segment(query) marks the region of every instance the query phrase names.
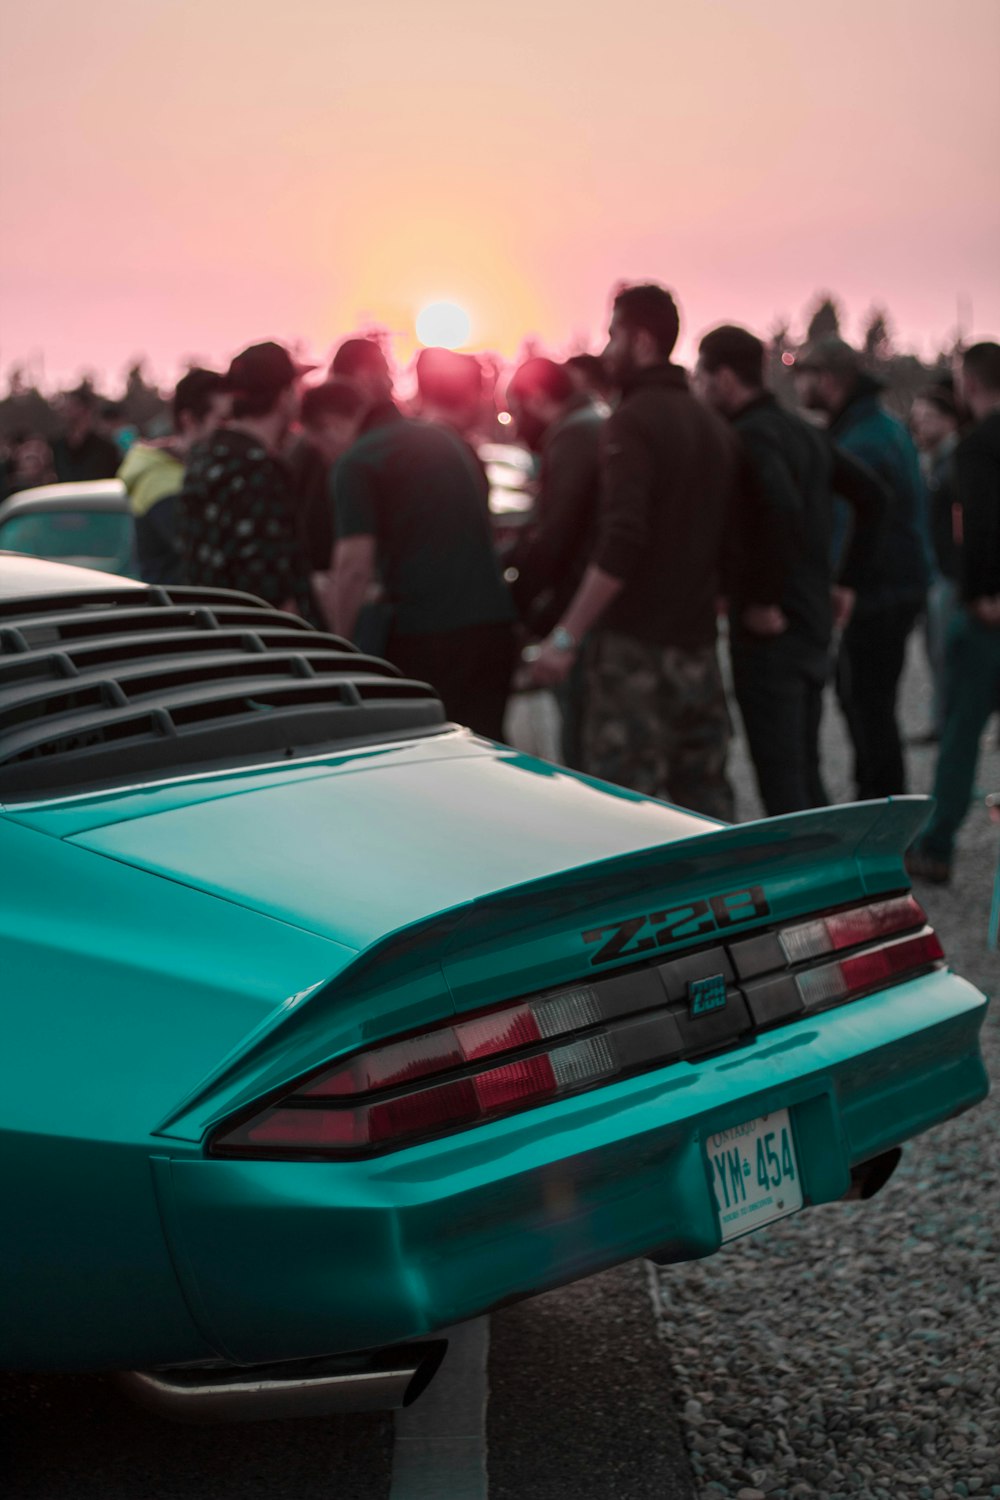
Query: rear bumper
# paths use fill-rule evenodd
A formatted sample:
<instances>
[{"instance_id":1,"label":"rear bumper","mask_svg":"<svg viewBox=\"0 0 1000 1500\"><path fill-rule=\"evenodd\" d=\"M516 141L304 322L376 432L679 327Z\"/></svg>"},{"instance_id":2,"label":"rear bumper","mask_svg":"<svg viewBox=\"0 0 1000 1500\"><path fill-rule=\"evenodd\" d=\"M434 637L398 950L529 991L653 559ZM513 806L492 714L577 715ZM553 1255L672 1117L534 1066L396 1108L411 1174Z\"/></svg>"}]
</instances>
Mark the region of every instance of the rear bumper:
<instances>
[{"instance_id":1,"label":"rear bumper","mask_svg":"<svg viewBox=\"0 0 1000 1500\"><path fill-rule=\"evenodd\" d=\"M987 1001L966 981L942 971L790 1025L709 1061L682 1063L441 1140L364 1162L310 1163L158 1158L152 1165L179 1278L204 1338L227 1360L251 1362L369 1349L420 1337L504 1303L552 1288L649 1251L668 1262L701 1257L719 1249L720 1233L701 1142L707 1135L779 1108L791 1109L806 1205L836 1200L849 1189L851 1168L977 1103L989 1090L977 1039Z\"/></svg>"}]
</instances>

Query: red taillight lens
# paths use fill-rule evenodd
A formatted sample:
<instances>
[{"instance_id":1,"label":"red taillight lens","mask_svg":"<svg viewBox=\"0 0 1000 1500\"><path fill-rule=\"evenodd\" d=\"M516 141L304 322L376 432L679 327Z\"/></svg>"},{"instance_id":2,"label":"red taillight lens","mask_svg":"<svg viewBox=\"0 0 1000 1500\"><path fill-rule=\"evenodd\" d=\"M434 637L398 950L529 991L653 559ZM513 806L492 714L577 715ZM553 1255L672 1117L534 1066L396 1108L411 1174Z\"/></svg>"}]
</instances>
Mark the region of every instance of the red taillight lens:
<instances>
[{"instance_id":1,"label":"red taillight lens","mask_svg":"<svg viewBox=\"0 0 1000 1500\"><path fill-rule=\"evenodd\" d=\"M783 929L778 936L788 962L795 964L891 936L897 933L921 927L926 923L926 916L916 899L911 894L858 907Z\"/></svg>"},{"instance_id":2,"label":"red taillight lens","mask_svg":"<svg viewBox=\"0 0 1000 1500\"><path fill-rule=\"evenodd\" d=\"M616 1071L613 1053L599 1038L568 1045L530 1058L515 1060L466 1078L443 1082L385 1100L326 1108L286 1102L217 1137L212 1148L223 1154L335 1154L373 1148L392 1143L399 1145L549 1100ZM314 1099L306 1089L291 1099Z\"/></svg>"},{"instance_id":3,"label":"red taillight lens","mask_svg":"<svg viewBox=\"0 0 1000 1500\"><path fill-rule=\"evenodd\" d=\"M480 1113L476 1090L471 1080L464 1079L440 1085L357 1110L358 1115L366 1122L366 1139L372 1144L409 1137L420 1136L477 1120Z\"/></svg>"},{"instance_id":4,"label":"red taillight lens","mask_svg":"<svg viewBox=\"0 0 1000 1500\"><path fill-rule=\"evenodd\" d=\"M272 1152L283 1155L351 1152L368 1145L367 1130L360 1125L354 1110L321 1110L279 1106L268 1110L226 1132L217 1139L215 1145L235 1154L253 1156Z\"/></svg>"},{"instance_id":5,"label":"red taillight lens","mask_svg":"<svg viewBox=\"0 0 1000 1500\"><path fill-rule=\"evenodd\" d=\"M433 1030L413 1038L366 1051L313 1080L301 1092L305 1098L346 1098L413 1082L485 1058L514 1051L598 1023L603 1018L592 990L583 988L533 1001L505 1006L487 1014Z\"/></svg>"},{"instance_id":6,"label":"red taillight lens","mask_svg":"<svg viewBox=\"0 0 1000 1500\"><path fill-rule=\"evenodd\" d=\"M808 1010L815 1010L891 983L904 975L926 969L945 957L938 935L928 928L920 933L799 974L796 981L803 1002Z\"/></svg>"}]
</instances>

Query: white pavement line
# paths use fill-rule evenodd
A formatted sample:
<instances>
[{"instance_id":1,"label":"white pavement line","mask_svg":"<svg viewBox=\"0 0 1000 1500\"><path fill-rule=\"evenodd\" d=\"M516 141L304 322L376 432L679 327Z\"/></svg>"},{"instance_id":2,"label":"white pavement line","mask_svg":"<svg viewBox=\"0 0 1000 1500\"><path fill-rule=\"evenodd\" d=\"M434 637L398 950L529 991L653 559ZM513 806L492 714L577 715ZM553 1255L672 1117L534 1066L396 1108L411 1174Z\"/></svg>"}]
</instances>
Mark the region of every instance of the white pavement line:
<instances>
[{"instance_id":1,"label":"white pavement line","mask_svg":"<svg viewBox=\"0 0 1000 1500\"><path fill-rule=\"evenodd\" d=\"M487 1366L489 1343L489 1318L485 1317L442 1331L449 1343L444 1362L428 1389L412 1406L396 1413L392 1477L389 1500L488 1500L488 1484L486 1454Z\"/></svg>"}]
</instances>

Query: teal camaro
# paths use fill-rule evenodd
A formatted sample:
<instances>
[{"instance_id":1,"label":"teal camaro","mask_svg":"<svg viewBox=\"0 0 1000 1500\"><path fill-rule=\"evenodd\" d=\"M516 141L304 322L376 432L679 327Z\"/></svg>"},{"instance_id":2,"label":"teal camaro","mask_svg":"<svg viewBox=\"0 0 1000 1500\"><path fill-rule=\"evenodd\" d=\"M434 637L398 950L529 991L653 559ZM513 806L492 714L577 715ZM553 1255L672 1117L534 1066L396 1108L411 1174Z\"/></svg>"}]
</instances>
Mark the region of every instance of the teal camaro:
<instances>
[{"instance_id":1,"label":"teal camaro","mask_svg":"<svg viewBox=\"0 0 1000 1500\"><path fill-rule=\"evenodd\" d=\"M156 587L9 554L0 556L0 1196L0 1368L121 1371L134 1393L166 1412L206 1418L391 1405L414 1398L434 1371L445 1327L640 1255L667 1262L711 1255L728 1241L815 1204L871 1195L893 1170L902 1142L981 1101L988 1088L978 1041L986 999L952 970L908 885L901 856L928 814L923 798L843 806L732 827L544 763L446 722L432 688L243 594Z\"/></svg>"}]
</instances>

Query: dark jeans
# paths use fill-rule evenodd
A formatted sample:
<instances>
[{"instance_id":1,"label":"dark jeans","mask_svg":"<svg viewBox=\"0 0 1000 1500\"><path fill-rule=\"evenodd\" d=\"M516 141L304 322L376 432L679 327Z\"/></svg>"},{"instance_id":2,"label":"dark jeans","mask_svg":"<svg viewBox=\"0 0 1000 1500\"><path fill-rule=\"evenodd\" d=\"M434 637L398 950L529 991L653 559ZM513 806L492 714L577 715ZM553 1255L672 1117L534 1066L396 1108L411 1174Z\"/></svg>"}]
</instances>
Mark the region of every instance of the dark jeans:
<instances>
[{"instance_id":1,"label":"dark jeans","mask_svg":"<svg viewBox=\"0 0 1000 1500\"><path fill-rule=\"evenodd\" d=\"M768 817L826 805L828 800L822 780L819 759L819 732L822 714L825 664L821 650L790 632L771 639L737 636L730 642L734 687L762 800Z\"/></svg>"},{"instance_id":2,"label":"dark jeans","mask_svg":"<svg viewBox=\"0 0 1000 1500\"><path fill-rule=\"evenodd\" d=\"M949 626L946 660L945 720L934 784L935 807L931 821L920 841L920 848L945 862L951 859L956 834L967 813L974 786L981 736L1000 698L1000 628L987 626L970 617L964 609L958 609Z\"/></svg>"},{"instance_id":3,"label":"dark jeans","mask_svg":"<svg viewBox=\"0 0 1000 1500\"><path fill-rule=\"evenodd\" d=\"M907 640L923 608L923 599L914 599L867 610L854 616L844 633L837 665L837 691L854 747L854 773L858 800L867 800L905 793L906 773L896 711L898 684L904 665Z\"/></svg>"},{"instance_id":4,"label":"dark jeans","mask_svg":"<svg viewBox=\"0 0 1000 1500\"><path fill-rule=\"evenodd\" d=\"M449 718L488 738L502 741L504 715L514 663L515 648L513 626L507 623L489 623L469 626L453 631L409 635L391 634L386 649L385 656L409 678L429 682L437 691Z\"/></svg>"}]
</instances>

